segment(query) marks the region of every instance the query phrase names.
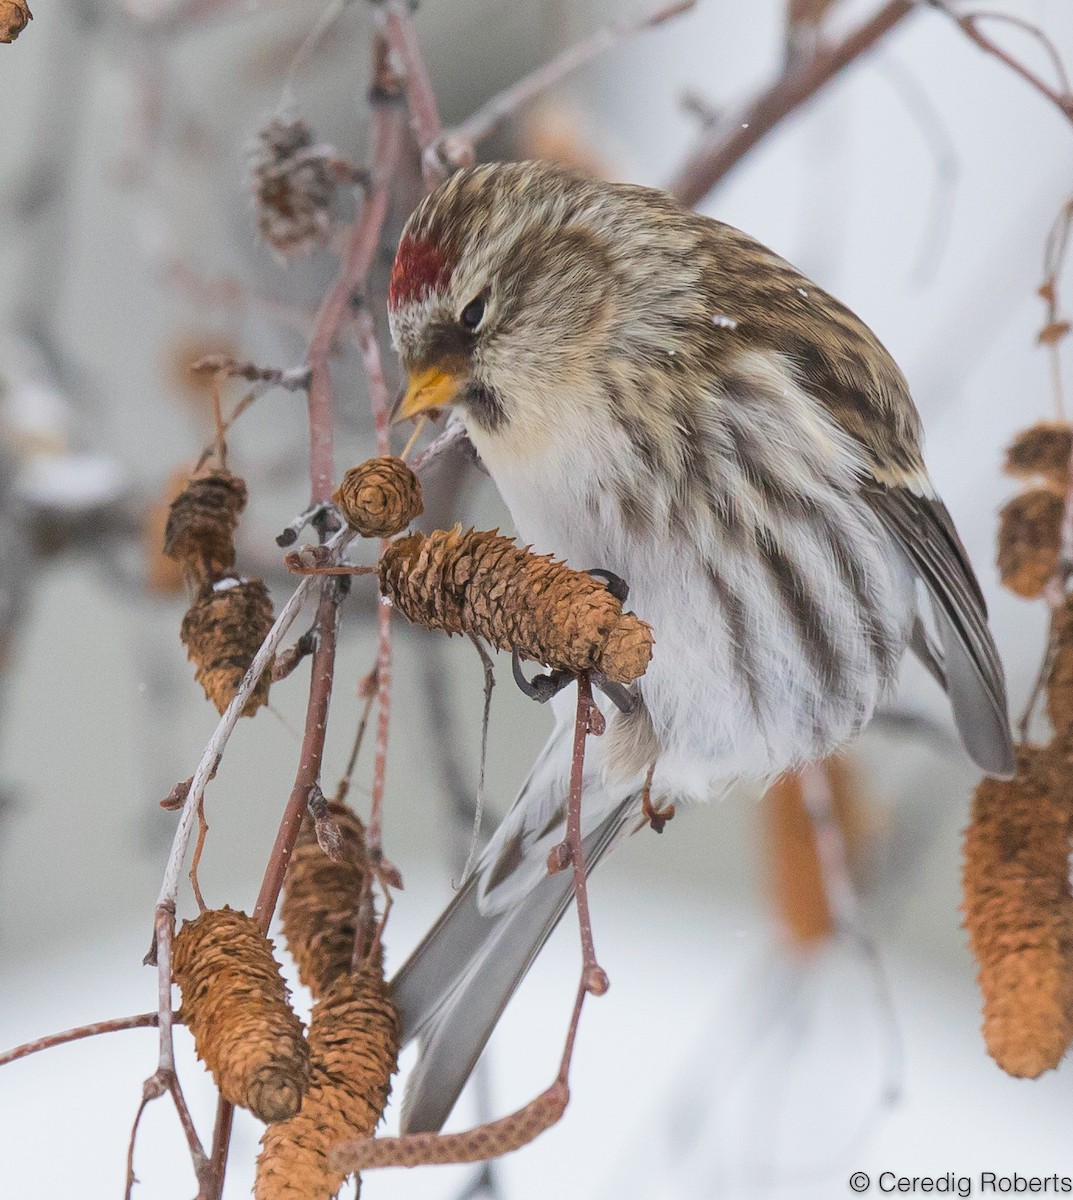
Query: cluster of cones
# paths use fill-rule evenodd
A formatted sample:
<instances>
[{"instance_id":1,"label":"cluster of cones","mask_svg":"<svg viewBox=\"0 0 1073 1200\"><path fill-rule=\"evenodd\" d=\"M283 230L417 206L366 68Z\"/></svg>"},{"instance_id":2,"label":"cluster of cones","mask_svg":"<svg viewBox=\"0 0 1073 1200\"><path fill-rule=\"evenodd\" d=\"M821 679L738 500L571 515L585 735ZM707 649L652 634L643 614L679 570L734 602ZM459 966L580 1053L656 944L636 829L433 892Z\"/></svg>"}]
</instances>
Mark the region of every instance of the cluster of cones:
<instances>
[{"instance_id":1,"label":"cluster of cones","mask_svg":"<svg viewBox=\"0 0 1073 1200\"><path fill-rule=\"evenodd\" d=\"M1019 746L1015 778L1007 781L984 779L975 792L970 823L964 839L963 908L983 998L984 1036L990 1054L1011 1076L1034 1077L1058 1065L1073 1040L1073 895L1070 888L1070 838L1073 831L1073 605L1062 578L1062 530L1073 440L1069 424L1047 423L1026 430L1015 439L1007 453L1005 471L1024 483L1024 489L1002 509L997 560L1004 585L1027 599L1046 594L1052 603L1051 635L1042 680L1054 735L1049 744Z\"/></svg>"},{"instance_id":2,"label":"cluster of cones","mask_svg":"<svg viewBox=\"0 0 1073 1200\"><path fill-rule=\"evenodd\" d=\"M381 593L410 621L433 630L479 637L497 649L515 651L523 658L571 673L596 671L615 683L629 684L645 672L654 643L650 627L627 611L606 585L589 574L573 570L549 556L535 554L494 531L455 528L426 534L412 533L391 543L382 555L378 570ZM407 527L423 511L419 480L401 459L388 456L371 459L347 472L334 498L350 528L367 537L390 538Z\"/></svg>"},{"instance_id":3,"label":"cluster of cones","mask_svg":"<svg viewBox=\"0 0 1073 1200\"><path fill-rule=\"evenodd\" d=\"M339 1190L346 1176L331 1165L330 1148L344 1140L372 1134L387 1103L398 1054L399 1024L385 985L370 893L364 830L358 817L344 804L332 803L317 823L307 816L288 868L281 914L284 934L303 981L316 1001L307 1033L294 1013L270 942L251 918L229 909L208 910L179 930L174 947L174 976L182 991L181 1017L194 1036L197 1052L213 1075L223 1096L266 1122L254 1191L257 1200L327 1200Z\"/></svg>"},{"instance_id":4,"label":"cluster of cones","mask_svg":"<svg viewBox=\"0 0 1073 1200\"><path fill-rule=\"evenodd\" d=\"M234 532L248 496L244 481L223 468L218 468L194 474L170 506L164 539L164 554L178 565L194 599L182 621L181 636L206 695L222 714L234 696L246 672L273 623L273 607L263 580L242 578L236 573ZM244 707L242 715L251 715L267 702L271 672L265 671Z\"/></svg>"}]
</instances>

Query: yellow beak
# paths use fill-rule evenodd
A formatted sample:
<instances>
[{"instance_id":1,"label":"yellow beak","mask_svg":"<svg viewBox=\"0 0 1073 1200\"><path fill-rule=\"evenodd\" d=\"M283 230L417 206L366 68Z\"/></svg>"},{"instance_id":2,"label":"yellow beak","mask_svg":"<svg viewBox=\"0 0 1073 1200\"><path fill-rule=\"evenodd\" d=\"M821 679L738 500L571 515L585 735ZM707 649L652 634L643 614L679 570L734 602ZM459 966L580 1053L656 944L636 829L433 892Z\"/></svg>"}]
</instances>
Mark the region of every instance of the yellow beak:
<instances>
[{"instance_id":1,"label":"yellow beak","mask_svg":"<svg viewBox=\"0 0 1073 1200\"><path fill-rule=\"evenodd\" d=\"M443 408L452 404L463 384L463 379L456 375L436 367L430 367L410 375L406 391L397 404L392 416L396 423L416 416L431 409Z\"/></svg>"}]
</instances>

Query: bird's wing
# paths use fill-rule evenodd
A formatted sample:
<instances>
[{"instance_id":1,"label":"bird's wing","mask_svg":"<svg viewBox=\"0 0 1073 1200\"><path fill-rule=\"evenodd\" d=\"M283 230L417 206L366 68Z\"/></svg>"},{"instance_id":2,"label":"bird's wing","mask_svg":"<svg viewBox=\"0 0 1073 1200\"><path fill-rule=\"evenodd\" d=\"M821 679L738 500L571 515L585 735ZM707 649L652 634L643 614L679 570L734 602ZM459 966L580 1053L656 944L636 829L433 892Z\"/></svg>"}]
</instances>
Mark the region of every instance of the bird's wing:
<instances>
[{"instance_id":1,"label":"bird's wing","mask_svg":"<svg viewBox=\"0 0 1073 1200\"><path fill-rule=\"evenodd\" d=\"M965 550L944 504L936 498L919 494L907 487L867 482L863 489L864 497L899 544L929 593L943 650L943 669L956 723L966 748L976 763L991 775L1009 778L1015 767L1003 672L987 622L986 605Z\"/></svg>"},{"instance_id":2,"label":"bird's wing","mask_svg":"<svg viewBox=\"0 0 1073 1200\"><path fill-rule=\"evenodd\" d=\"M863 464L862 495L900 546L930 595L943 652L942 667L957 726L969 754L988 774L1008 778L1015 768L1003 672L987 622L986 604L967 555L945 505L934 494L920 453L921 427L905 378L875 335L852 312L810 283L806 312L815 313L814 319L790 325L799 332L776 347L788 356L800 381L859 447Z\"/></svg>"}]
</instances>

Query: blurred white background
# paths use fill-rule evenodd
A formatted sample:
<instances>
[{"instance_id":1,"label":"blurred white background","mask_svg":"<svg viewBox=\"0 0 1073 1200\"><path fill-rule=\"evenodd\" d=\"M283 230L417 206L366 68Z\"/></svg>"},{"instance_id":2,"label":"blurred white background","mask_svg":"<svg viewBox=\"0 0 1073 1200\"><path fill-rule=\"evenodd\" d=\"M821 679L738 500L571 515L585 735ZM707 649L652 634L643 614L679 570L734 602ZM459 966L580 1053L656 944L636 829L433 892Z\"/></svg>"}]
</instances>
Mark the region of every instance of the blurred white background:
<instances>
[{"instance_id":1,"label":"blurred white background","mask_svg":"<svg viewBox=\"0 0 1073 1200\"><path fill-rule=\"evenodd\" d=\"M141 965L174 818L156 802L192 770L214 723L177 637L185 600L147 594L138 532L133 526L205 440L205 402L184 392L176 364L216 340L272 366L301 361L306 318L335 270L327 250L285 271L255 237L244 169L246 143L280 98L285 69L323 6L251 0L203 22L169 19L182 5L53 0L14 45L0 47L0 375L4 376L1 604L19 608L0 690L0 1045L155 1005L155 974ZM785 953L764 891L754 796L680 815L661 837L638 834L594 878L596 943L613 988L585 1011L568 1114L560 1126L495 1169L499 1197L822 1199L847 1195L850 1172L1073 1174L1069 1066L1033 1083L1007 1079L984 1053L974 972L958 916L959 842L974 775L950 738L920 740L889 729L870 733L862 750L879 850L862 911L890 992L852 938L803 959ZM1036 346L1043 236L1073 185L1073 129L1042 99L939 16L921 11L752 153L704 207L767 242L848 303L877 331L908 374L928 432L927 459L981 574L1017 713L1039 665L1045 612L998 591L992 564L996 509L1011 489L998 467L1010 433L1052 412L1048 359ZM614 176L656 184L669 176L699 132L678 101L686 88L730 107L781 69L783 5L777 0L702 0L693 13L605 55L545 97L486 150L510 154L555 143L596 159ZM138 1030L50 1051L0 1070L0 1194L26 1200L121 1195L127 1137L143 1080L155 1067L154 1033ZM481 670L467 644L443 645L399 627L386 828L387 852L406 878L387 933L396 966L448 898L457 831L426 695L438 683L453 717L465 785L476 786ZM415 18L447 122L459 119L516 76L605 21L643 9L606 0L425 0ZM303 670L273 690L272 709L239 727L208 797L210 835L201 880L208 902L250 908L293 774L306 692ZM274 391L244 416L230 444L251 491L239 562L287 594L273 537L304 505L307 433L301 399ZM494 1114L526 1101L553 1077L577 974L576 926L567 919L505 1018L489 1052ZM321 138L361 162L366 119L368 5L353 0L294 76L294 100ZM517 694L501 664L491 726L489 797L502 811L544 737L550 717ZM354 687L374 659L370 595L359 586L347 604L324 783L339 777L359 710ZM173 1110L159 1102L146 1115L137 1151L138 1196L172 1200L196 1191ZM338 370L339 471L373 452L364 386L351 354ZM366 1197L457 1197L474 1172L434 1167L368 1175ZM471 475L456 497L442 475L441 517L511 527L487 481ZM1007 7L1042 26L1073 60L1073 9L1066 0L1028 0ZM30 505L56 507L63 551L33 557L16 519ZM226 1195L248 1195L259 1128L240 1113ZM183 1077L199 1128L209 1136L214 1096L180 1029ZM908 672L899 707L951 729L944 700L926 679ZM97 541L62 515L81 505L110 536ZM217 304L209 283L239 280L241 302ZM1029 39L998 31L1025 60L1045 65ZM875 7L843 0L839 27ZM370 761L362 759L353 799L366 797ZM451 1122L460 1128L475 1116L467 1099Z\"/></svg>"}]
</instances>

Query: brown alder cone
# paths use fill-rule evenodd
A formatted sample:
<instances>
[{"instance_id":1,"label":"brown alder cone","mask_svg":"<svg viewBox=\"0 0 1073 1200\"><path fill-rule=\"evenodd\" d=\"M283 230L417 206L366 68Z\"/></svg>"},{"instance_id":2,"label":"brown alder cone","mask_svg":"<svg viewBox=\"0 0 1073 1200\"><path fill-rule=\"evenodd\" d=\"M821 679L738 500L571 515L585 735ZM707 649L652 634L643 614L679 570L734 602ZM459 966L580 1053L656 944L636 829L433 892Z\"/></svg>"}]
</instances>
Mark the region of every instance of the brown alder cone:
<instances>
[{"instance_id":1,"label":"brown alder cone","mask_svg":"<svg viewBox=\"0 0 1073 1200\"><path fill-rule=\"evenodd\" d=\"M269 1127L263 1135L254 1191L255 1200L327 1200L338 1192L347 1175L328 1165L331 1148L344 1140L373 1134L390 1095L390 1080L397 1067L400 1024L385 985L378 954L373 954L356 976L346 975L336 980L314 1008L308 1034L312 1067L309 1086L300 1112L289 1120Z\"/></svg>"},{"instance_id":2,"label":"brown alder cone","mask_svg":"<svg viewBox=\"0 0 1073 1200\"><path fill-rule=\"evenodd\" d=\"M1024 492L1010 500L1000 511L999 522L997 563L1003 584L1018 595L1029 599L1038 597L1057 568L1060 544L1063 498L1049 489L1035 488Z\"/></svg>"},{"instance_id":3,"label":"brown alder cone","mask_svg":"<svg viewBox=\"0 0 1073 1200\"><path fill-rule=\"evenodd\" d=\"M0 43L9 44L15 40L32 18L32 14L25 0L0 0Z\"/></svg>"},{"instance_id":4,"label":"brown alder cone","mask_svg":"<svg viewBox=\"0 0 1073 1200\"><path fill-rule=\"evenodd\" d=\"M286 1120L299 1110L310 1077L309 1054L301 1023L290 1008L287 990L272 952L272 944L247 914L228 909L204 911L194 922L185 922L174 941L173 974L182 991L181 1019L192 1032L198 1056L204 1061L226 1101L245 1107L266 1123Z\"/></svg>"},{"instance_id":5,"label":"brown alder cone","mask_svg":"<svg viewBox=\"0 0 1073 1200\"><path fill-rule=\"evenodd\" d=\"M225 579L201 593L184 616L180 633L190 658L196 665L195 677L201 683L206 695L222 714L237 691L246 672L273 624L273 608L267 589L260 579ZM267 702L271 680L270 663L243 708L242 716L251 716Z\"/></svg>"},{"instance_id":6,"label":"brown alder cone","mask_svg":"<svg viewBox=\"0 0 1073 1200\"><path fill-rule=\"evenodd\" d=\"M1054 787L1059 762L1054 750L1023 746L1018 751L1017 776L1011 781L984 778L975 792L971 820L964 837L963 901L964 921L979 968L978 978L983 998L983 1032L989 1053L1003 1070L1016 1077L1034 1077L1058 1065L1073 1038L1073 902L1069 882L1070 776L1065 769L1063 787Z\"/></svg>"},{"instance_id":7,"label":"brown alder cone","mask_svg":"<svg viewBox=\"0 0 1073 1200\"><path fill-rule=\"evenodd\" d=\"M1019 433L1007 448L1004 469L1008 475L1036 484L1050 487L1065 495L1069 481L1069 468L1073 430L1068 422L1042 422Z\"/></svg>"},{"instance_id":8,"label":"brown alder cone","mask_svg":"<svg viewBox=\"0 0 1073 1200\"><path fill-rule=\"evenodd\" d=\"M257 227L264 240L284 258L300 256L329 241L333 222L331 209L336 183L322 154L317 153L313 133L306 121L275 116L258 132L250 160Z\"/></svg>"},{"instance_id":9,"label":"brown alder cone","mask_svg":"<svg viewBox=\"0 0 1073 1200\"><path fill-rule=\"evenodd\" d=\"M407 527L423 510L421 485L416 475L401 459L393 455L370 459L348 470L333 497L349 527L366 537L391 537Z\"/></svg>"},{"instance_id":10,"label":"brown alder cone","mask_svg":"<svg viewBox=\"0 0 1073 1200\"><path fill-rule=\"evenodd\" d=\"M1047 708L1054 730L1060 735L1073 735L1073 597L1067 596L1062 605L1052 614L1052 635L1054 643L1054 651L1047 677Z\"/></svg>"},{"instance_id":11,"label":"brown alder cone","mask_svg":"<svg viewBox=\"0 0 1073 1200\"><path fill-rule=\"evenodd\" d=\"M185 577L180 563L165 554L163 548L172 504L185 489L190 475L189 469L185 468L172 473L146 512L142 525L143 543L146 571L146 583L149 591L157 595L177 595L185 590Z\"/></svg>"},{"instance_id":12,"label":"brown alder cone","mask_svg":"<svg viewBox=\"0 0 1073 1200\"><path fill-rule=\"evenodd\" d=\"M614 682L629 683L644 673L651 656L653 637L650 627L633 614L623 612L621 604L598 579L570 569L550 556L536 555L495 531L465 531L458 527L428 535L413 534L392 543L381 558L379 569L380 589L409 620L435 630L476 635L501 650L517 650L522 657L571 672L598 671Z\"/></svg>"},{"instance_id":13,"label":"brown alder cone","mask_svg":"<svg viewBox=\"0 0 1073 1200\"><path fill-rule=\"evenodd\" d=\"M805 802L801 777L795 773L785 773L768 788L762 800L764 843L769 881L778 916L791 941L805 948L831 936L836 928L819 853L813 821ZM842 756L834 756L822 764L830 791L831 815L842 836L848 869L852 875L859 876L867 836L866 821L859 799L859 783L851 767Z\"/></svg>"},{"instance_id":14,"label":"brown alder cone","mask_svg":"<svg viewBox=\"0 0 1073 1200\"><path fill-rule=\"evenodd\" d=\"M328 817L338 834L337 857L329 857L319 842L315 822L307 813L287 868L280 914L287 946L297 965L301 980L318 1000L336 979L350 971L360 905L366 900L366 911L372 925L371 899L365 886L368 871L363 823L345 803L328 803Z\"/></svg>"},{"instance_id":15,"label":"brown alder cone","mask_svg":"<svg viewBox=\"0 0 1073 1200\"><path fill-rule=\"evenodd\" d=\"M233 572L235 563L233 537L239 516L247 503L247 489L244 480L221 468L194 476L172 503L165 530L163 553L180 564L184 574L194 587L202 588Z\"/></svg>"}]
</instances>

